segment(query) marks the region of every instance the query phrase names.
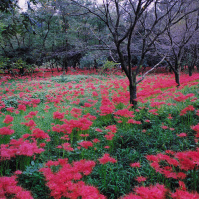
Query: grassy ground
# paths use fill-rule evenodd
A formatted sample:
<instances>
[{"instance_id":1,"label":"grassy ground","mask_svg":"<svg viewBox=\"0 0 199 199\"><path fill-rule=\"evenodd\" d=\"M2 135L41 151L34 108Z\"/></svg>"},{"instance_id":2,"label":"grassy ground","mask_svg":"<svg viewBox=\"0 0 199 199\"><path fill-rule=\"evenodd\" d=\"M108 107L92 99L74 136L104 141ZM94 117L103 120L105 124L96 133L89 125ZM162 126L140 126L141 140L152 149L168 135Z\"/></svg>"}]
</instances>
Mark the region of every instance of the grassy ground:
<instances>
[{"instance_id":1,"label":"grassy ground","mask_svg":"<svg viewBox=\"0 0 199 199\"><path fill-rule=\"evenodd\" d=\"M138 86L138 107L132 109L129 104L128 81L124 76L80 75L73 74L46 78L9 80L5 78L1 80L0 90L1 96L0 134L1 138L0 159L1 164L0 175L0 196L23 198L25 193L27 198L76 198L81 197L86 199L91 198L148 198L154 198L158 193L158 198L183 198L187 193L187 198L198 198L197 192L199 192L198 149L199 125L199 74L189 77L185 75L181 76L181 87L176 89L173 76L163 75L151 75Z\"/></svg>"}]
</instances>

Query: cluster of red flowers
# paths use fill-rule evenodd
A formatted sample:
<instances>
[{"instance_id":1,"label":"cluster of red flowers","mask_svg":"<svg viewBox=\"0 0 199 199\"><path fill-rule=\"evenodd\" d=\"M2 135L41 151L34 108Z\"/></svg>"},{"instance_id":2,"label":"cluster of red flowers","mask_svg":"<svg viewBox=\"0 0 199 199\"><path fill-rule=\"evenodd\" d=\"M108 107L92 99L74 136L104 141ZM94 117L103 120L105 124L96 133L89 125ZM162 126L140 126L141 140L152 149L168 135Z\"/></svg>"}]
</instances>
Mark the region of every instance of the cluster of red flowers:
<instances>
[{"instance_id":1,"label":"cluster of red flowers","mask_svg":"<svg viewBox=\"0 0 199 199\"><path fill-rule=\"evenodd\" d=\"M82 181L81 180L84 175L89 175L92 171L95 166L95 162L93 161L88 161L84 160L76 161L71 164L68 163L68 159L60 159L57 161L50 161L46 163L47 168L43 168L39 170L44 174L47 182L46 186L47 185L51 191L51 196L55 198L55 199L59 199L62 197L70 198L72 199L76 199L80 197L83 199L106 199L104 198L106 197L99 193L98 189L92 186L87 185ZM56 172L53 172L53 167L57 167L60 169Z\"/></svg>"},{"instance_id":2,"label":"cluster of red flowers","mask_svg":"<svg viewBox=\"0 0 199 199\"><path fill-rule=\"evenodd\" d=\"M32 139L32 142L28 141L30 140L24 140L23 138L17 139L19 140L12 139L9 144L1 144L0 147L0 161L1 161L5 160L10 159L17 156L34 156L35 154L39 154L43 152L45 150L41 148L38 148L36 140Z\"/></svg>"},{"instance_id":3,"label":"cluster of red flowers","mask_svg":"<svg viewBox=\"0 0 199 199\"><path fill-rule=\"evenodd\" d=\"M164 199L168 198L177 199L197 199L199 198L199 194L197 193L189 193L188 191L184 190L180 189L182 188L177 189L174 193L169 190L170 189L165 188L165 186L163 185L157 184L152 186L146 187L140 186L142 187L135 188L135 193L131 193L121 198L122 199Z\"/></svg>"},{"instance_id":4,"label":"cluster of red flowers","mask_svg":"<svg viewBox=\"0 0 199 199\"><path fill-rule=\"evenodd\" d=\"M4 127L0 128L0 135L10 135L14 134L14 130L10 129L10 127Z\"/></svg>"},{"instance_id":5,"label":"cluster of red flowers","mask_svg":"<svg viewBox=\"0 0 199 199\"><path fill-rule=\"evenodd\" d=\"M56 132L61 132L71 134L73 130L73 129L84 130L88 130L93 123L93 122L86 118L87 117L81 117L83 118L78 118L78 120L67 120L65 119L63 120L64 124L60 125L58 124L52 127L52 130ZM90 117L89 114L88 117Z\"/></svg>"},{"instance_id":6,"label":"cluster of red flowers","mask_svg":"<svg viewBox=\"0 0 199 199\"><path fill-rule=\"evenodd\" d=\"M117 160L111 157L110 156L108 153L105 153L103 157L98 159L100 163L101 164L105 164L109 162L112 163L116 163L117 161Z\"/></svg>"},{"instance_id":7,"label":"cluster of red flowers","mask_svg":"<svg viewBox=\"0 0 199 199\"><path fill-rule=\"evenodd\" d=\"M187 107L182 110L181 110L180 114L181 116L185 115L188 111L194 111L195 109L192 105L188 105Z\"/></svg>"},{"instance_id":8,"label":"cluster of red flowers","mask_svg":"<svg viewBox=\"0 0 199 199\"><path fill-rule=\"evenodd\" d=\"M11 176L13 177L0 177L0 197L1 199L12 198L10 197L17 199L33 199L33 198L30 192L25 190L21 187L17 185L16 176Z\"/></svg>"},{"instance_id":9,"label":"cluster of red flowers","mask_svg":"<svg viewBox=\"0 0 199 199\"><path fill-rule=\"evenodd\" d=\"M185 179L187 175L183 172L182 173L183 169L185 171L196 169L198 169L199 167L199 149L198 149L195 151L176 152L170 151L165 151L170 154L168 155L160 154L154 155L150 155L146 156L147 160L151 162L150 165L158 172L162 174L167 178L180 179ZM182 171L177 172L175 171L177 167L180 169L177 169ZM164 164L161 163L165 162L164 163Z\"/></svg>"}]
</instances>

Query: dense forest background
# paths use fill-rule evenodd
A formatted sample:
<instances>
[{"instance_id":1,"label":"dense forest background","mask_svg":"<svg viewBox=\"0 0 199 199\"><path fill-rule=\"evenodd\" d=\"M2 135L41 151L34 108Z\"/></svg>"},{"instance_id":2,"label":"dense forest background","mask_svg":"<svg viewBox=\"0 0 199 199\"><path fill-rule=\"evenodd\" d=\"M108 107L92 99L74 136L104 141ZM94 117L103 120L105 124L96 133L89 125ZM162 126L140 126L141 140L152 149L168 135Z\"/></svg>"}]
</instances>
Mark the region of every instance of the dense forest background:
<instances>
[{"instance_id":1,"label":"dense forest background","mask_svg":"<svg viewBox=\"0 0 199 199\"><path fill-rule=\"evenodd\" d=\"M17 1L6 1L2 0L0 6L0 67L1 73L18 69L21 75L38 67L57 68L61 68L67 71L68 67L89 69L93 68L119 66L119 63L128 76L129 71L128 66L138 67L138 71L148 66L152 67L165 57L164 61L160 65L168 68L177 74L179 70L183 70L186 65L191 76L195 65L199 71L198 47L199 49L199 2L196 0L149 0L145 1L141 0L137 1L104 1L100 3L96 1L44 0L27 2L27 9L23 9L17 6Z\"/></svg>"}]
</instances>

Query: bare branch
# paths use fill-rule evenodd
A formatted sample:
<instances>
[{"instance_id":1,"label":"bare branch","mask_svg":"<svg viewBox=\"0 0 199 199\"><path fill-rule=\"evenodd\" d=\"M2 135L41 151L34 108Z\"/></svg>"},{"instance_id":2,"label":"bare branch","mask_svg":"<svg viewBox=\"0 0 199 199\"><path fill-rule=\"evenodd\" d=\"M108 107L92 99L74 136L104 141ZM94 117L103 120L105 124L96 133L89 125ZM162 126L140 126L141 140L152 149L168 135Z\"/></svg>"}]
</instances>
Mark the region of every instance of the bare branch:
<instances>
[{"instance_id":1,"label":"bare branch","mask_svg":"<svg viewBox=\"0 0 199 199\"><path fill-rule=\"evenodd\" d=\"M158 63L152 68L144 74L142 75L141 79L140 79L135 83L137 84L143 81L146 75L152 71L160 65L165 59L167 55L165 55L159 63Z\"/></svg>"}]
</instances>

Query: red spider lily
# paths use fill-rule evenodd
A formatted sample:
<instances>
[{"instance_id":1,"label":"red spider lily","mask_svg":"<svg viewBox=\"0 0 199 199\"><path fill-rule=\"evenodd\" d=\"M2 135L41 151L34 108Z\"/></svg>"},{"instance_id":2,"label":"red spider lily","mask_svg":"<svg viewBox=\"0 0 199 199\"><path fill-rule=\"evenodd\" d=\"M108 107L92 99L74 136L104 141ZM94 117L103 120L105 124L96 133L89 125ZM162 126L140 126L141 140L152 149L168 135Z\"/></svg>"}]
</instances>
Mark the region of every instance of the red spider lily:
<instances>
[{"instance_id":1,"label":"red spider lily","mask_svg":"<svg viewBox=\"0 0 199 199\"><path fill-rule=\"evenodd\" d=\"M147 157L148 161L152 162L150 165L158 172L164 175L168 178L180 179L184 179L186 178L186 174L183 172L179 171L178 173L173 170L172 166L177 167L179 167L180 170L189 171L187 170L192 170L197 167L199 166L199 150L195 151L189 151L174 153L172 151L173 158L169 157L168 155L158 154L156 156L154 155L148 155ZM162 166L161 167L160 162L164 161L169 166Z\"/></svg>"},{"instance_id":2,"label":"red spider lily","mask_svg":"<svg viewBox=\"0 0 199 199\"><path fill-rule=\"evenodd\" d=\"M64 118L64 114L66 113L61 113L57 111L53 113L53 118L56 119L63 119Z\"/></svg>"},{"instance_id":3,"label":"red spider lily","mask_svg":"<svg viewBox=\"0 0 199 199\"><path fill-rule=\"evenodd\" d=\"M190 193L187 191L182 190L178 189L177 189L175 193L171 193L171 197L174 199L198 199L199 198L199 194L197 193Z\"/></svg>"},{"instance_id":4,"label":"red spider lily","mask_svg":"<svg viewBox=\"0 0 199 199\"><path fill-rule=\"evenodd\" d=\"M95 91L92 92L93 97L97 97L98 95L99 94Z\"/></svg>"},{"instance_id":5,"label":"red spider lily","mask_svg":"<svg viewBox=\"0 0 199 199\"><path fill-rule=\"evenodd\" d=\"M179 159L179 165L180 169L182 169L186 171L191 170L195 169L194 168L199 166L199 149L196 150L198 151L192 151L180 152L176 153L175 157Z\"/></svg>"},{"instance_id":6,"label":"red spider lily","mask_svg":"<svg viewBox=\"0 0 199 199\"><path fill-rule=\"evenodd\" d=\"M147 178L142 176L140 176L135 179L138 183L140 183L146 181Z\"/></svg>"},{"instance_id":7,"label":"red spider lily","mask_svg":"<svg viewBox=\"0 0 199 199\"><path fill-rule=\"evenodd\" d=\"M83 115L83 118L86 118L92 121L97 119L98 118L94 116L89 113L85 114L87 115Z\"/></svg>"},{"instance_id":8,"label":"red spider lily","mask_svg":"<svg viewBox=\"0 0 199 199\"><path fill-rule=\"evenodd\" d=\"M178 189L185 191L186 190L186 186L184 182L183 181L179 181L179 186L180 188Z\"/></svg>"},{"instance_id":9,"label":"red spider lily","mask_svg":"<svg viewBox=\"0 0 199 199\"><path fill-rule=\"evenodd\" d=\"M71 151L75 150L71 147L70 143L65 143L61 145L56 146L58 147L56 148L62 148L67 151Z\"/></svg>"},{"instance_id":10,"label":"red spider lily","mask_svg":"<svg viewBox=\"0 0 199 199\"><path fill-rule=\"evenodd\" d=\"M74 108L72 108L70 112L72 116L77 118L81 116L82 112L82 109Z\"/></svg>"},{"instance_id":11,"label":"red spider lily","mask_svg":"<svg viewBox=\"0 0 199 199\"><path fill-rule=\"evenodd\" d=\"M168 129L168 126L165 126L163 123L161 127L163 129Z\"/></svg>"},{"instance_id":12,"label":"red spider lily","mask_svg":"<svg viewBox=\"0 0 199 199\"><path fill-rule=\"evenodd\" d=\"M188 135L185 133L181 133L176 136L180 137L186 137Z\"/></svg>"},{"instance_id":13,"label":"red spider lily","mask_svg":"<svg viewBox=\"0 0 199 199\"><path fill-rule=\"evenodd\" d=\"M18 110L21 110L26 111L26 106L22 104L19 104L18 106Z\"/></svg>"},{"instance_id":14,"label":"red spider lily","mask_svg":"<svg viewBox=\"0 0 199 199\"><path fill-rule=\"evenodd\" d=\"M187 100L189 98L194 96L194 94L192 93L185 95L181 94L183 93L178 92L177 94L180 95L178 97L174 97L174 101L175 100L179 102L183 102Z\"/></svg>"},{"instance_id":15,"label":"red spider lily","mask_svg":"<svg viewBox=\"0 0 199 199\"><path fill-rule=\"evenodd\" d=\"M132 119L130 119L126 122L128 123L135 124L142 124L141 121L137 121Z\"/></svg>"},{"instance_id":16,"label":"red spider lily","mask_svg":"<svg viewBox=\"0 0 199 199\"><path fill-rule=\"evenodd\" d=\"M6 110L12 113L12 111L13 113L15 108L13 107L9 107L7 108L6 109Z\"/></svg>"},{"instance_id":17,"label":"red spider lily","mask_svg":"<svg viewBox=\"0 0 199 199\"><path fill-rule=\"evenodd\" d=\"M146 199L144 198L149 199L166 199L166 196L168 192L168 188L167 190L164 185L160 185L158 184L153 186L147 187L139 187L135 189L135 194L131 193L128 195L124 197L121 198L123 199Z\"/></svg>"},{"instance_id":18,"label":"red spider lily","mask_svg":"<svg viewBox=\"0 0 199 199\"><path fill-rule=\"evenodd\" d=\"M4 127L0 128L0 135L10 135L14 134L14 130L13 130L8 127Z\"/></svg>"},{"instance_id":19,"label":"red spider lily","mask_svg":"<svg viewBox=\"0 0 199 199\"><path fill-rule=\"evenodd\" d=\"M108 132L108 134L104 136L107 140L112 140L114 136L114 134L110 132Z\"/></svg>"},{"instance_id":20,"label":"red spider lily","mask_svg":"<svg viewBox=\"0 0 199 199\"><path fill-rule=\"evenodd\" d=\"M35 128L32 133L32 137L36 138L37 140L37 138L42 139L48 139L46 140L50 141L50 139L49 135L42 130L38 128Z\"/></svg>"},{"instance_id":21,"label":"red spider lily","mask_svg":"<svg viewBox=\"0 0 199 199\"><path fill-rule=\"evenodd\" d=\"M121 109L123 110L119 110L113 113L116 115L117 115L125 117L135 117L135 115L132 115L135 113L132 111L127 110L129 109Z\"/></svg>"},{"instance_id":22,"label":"red spider lily","mask_svg":"<svg viewBox=\"0 0 199 199\"><path fill-rule=\"evenodd\" d=\"M129 164L131 165L129 166L134 167L137 168L135 167L140 168L141 166L139 162L138 162L134 163Z\"/></svg>"},{"instance_id":23,"label":"red spider lily","mask_svg":"<svg viewBox=\"0 0 199 199\"><path fill-rule=\"evenodd\" d=\"M78 144L82 147L88 149L89 147L93 147L93 143L89 141L83 141L79 143Z\"/></svg>"},{"instance_id":24,"label":"red spider lily","mask_svg":"<svg viewBox=\"0 0 199 199\"><path fill-rule=\"evenodd\" d=\"M102 104L100 108L101 112L101 114L99 115L104 116L110 114L112 114L115 108L115 106L113 104L108 98L104 97L102 99L102 103L101 101Z\"/></svg>"},{"instance_id":25,"label":"red spider lily","mask_svg":"<svg viewBox=\"0 0 199 199\"><path fill-rule=\"evenodd\" d=\"M4 144L0 145L0 157L1 162L3 160L10 159L10 158L23 155L24 156L33 156L33 155L42 153L45 150L37 147L37 142L33 140L33 141L31 144L28 140L24 140L21 138L17 140L12 139L9 144Z\"/></svg>"},{"instance_id":26,"label":"red spider lily","mask_svg":"<svg viewBox=\"0 0 199 199\"><path fill-rule=\"evenodd\" d=\"M105 153L103 157L98 159L98 160L100 163L101 164L105 164L109 162L114 163L115 163L118 161L111 157L110 156L108 153Z\"/></svg>"},{"instance_id":27,"label":"red spider lily","mask_svg":"<svg viewBox=\"0 0 199 199\"><path fill-rule=\"evenodd\" d=\"M23 117L26 119L33 118L33 116L36 116L38 112L39 111L33 111L29 112L30 113L26 116Z\"/></svg>"},{"instance_id":28,"label":"red spider lily","mask_svg":"<svg viewBox=\"0 0 199 199\"><path fill-rule=\"evenodd\" d=\"M147 120L144 121L148 123L151 121L147 119Z\"/></svg>"},{"instance_id":29,"label":"red spider lily","mask_svg":"<svg viewBox=\"0 0 199 199\"><path fill-rule=\"evenodd\" d=\"M198 134L199 132L199 123L195 126L191 126L191 129L197 132Z\"/></svg>"},{"instance_id":30,"label":"red spider lily","mask_svg":"<svg viewBox=\"0 0 199 199\"><path fill-rule=\"evenodd\" d=\"M96 128L95 131L102 132L103 132L103 130L98 128Z\"/></svg>"},{"instance_id":31,"label":"red spider lily","mask_svg":"<svg viewBox=\"0 0 199 199\"><path fill-rule=\"evenodd\" d=\"M26 125L24 126L30 127L31 130L35 128L36 126L36 122L35 124L34 120L30 120L30 121L26 123L22 122L21 124Z\"/></svg>"},{"instance_id":32,"label":"red spider lily","mask_svg":"<svg viewBox=\"0 0 199 199\"><path fill-rule=\"evenodd\" d=\"M93 138L93 143L97 143L101 141L100 140L96 138L94 140Z\"/></svg>"},{"instance_id":33,"label":"red spider lily","mask_svg":"<svg viewBox=\"0 0 199 199\"><path fill-rule=\"evenodd\" d=\"M187 112L188 111L194 111L196 109L191 105L188 106L182 110L181 109L180 116L181 116L185 115Z\"/></svg>"},{"instance_id":34,"label":"red spider lily","mask_svg":"<svg viewBox=\"0 0 199 199\"><path fill-rule=\"evenodd\" d=\"M94 187L86 185L83 181L80 181L84 174L85 175L89 175L92 171L93 167L95 166L95 162L93 161L80 160L80 161L73 162L72 165L68 163L68 159L60 159L57 161L50 161L46 163L46 166L50 167L52 166L56 166L60 165L62 167L56 172L54 174L50 168L44 168L40 169L40 172L43 172L47 182L47 186L50 188L51 192L51 196L55 198L56 199L60 199L61 197L65 197L73 199L77 199L79 197L86 199L88 198L92 199L104 199L105 197L99 193L99 191Z\"/></svg>"},{"instance_id":35,"label":"red spider lily","mask_svg":"<svg viewBox=\"0 0 199 199\"><path fill-rule=\"evenodd\" d=\"M116 133L117 132L117 128L116 125L110 125L106 127L105 128L105 129L110 130L112 133Z\"/></svg>"},{"instance_id":36,"label":"red spider lily","mask_svg":"<svg viewBox=\"0 0 199 199\"><path fill-rule=\"evenodd\" d=\"M0 177L0 198L4 199L12 197L13 199L13 197L17 199L33 199L30 192L28 191L26 191L21 187L17 185L16 177L14 176L10 177Z\"/></svg>"},{"instance_id":37,"label":"red spider lily","mask_svg":"<svg viewBox=\"0 0 199 199\"><path fill-rule=\"evenodd\" d=\"M164 102L152 102L150 106L153 107L155 107L160 108L161 106L162 105L167 103Z\"/></svg>"}]
</instances>

